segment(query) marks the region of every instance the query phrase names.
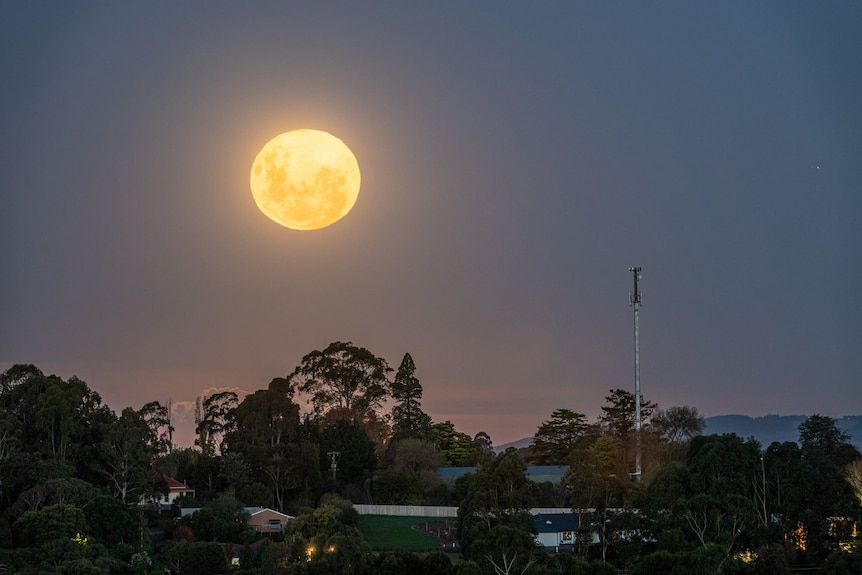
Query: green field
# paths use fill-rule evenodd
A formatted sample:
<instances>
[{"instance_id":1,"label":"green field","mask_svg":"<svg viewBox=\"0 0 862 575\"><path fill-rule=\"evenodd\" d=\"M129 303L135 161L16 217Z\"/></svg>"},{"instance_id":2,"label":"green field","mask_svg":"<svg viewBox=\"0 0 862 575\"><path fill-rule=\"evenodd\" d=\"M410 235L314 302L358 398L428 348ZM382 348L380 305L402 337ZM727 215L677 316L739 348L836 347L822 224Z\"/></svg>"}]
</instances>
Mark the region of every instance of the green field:
<instances>
[{"instance_id":1,"label":"green field","mask_svg":"<svg viewBox=\"0 0 862 575\"><path fill-rule=\"evenodd\" d=\"M440 547L441 541L437 538L425 536L411 528L415 525L445 521L444 519L428 517L406 517L394 516L362 515L359 519L359 527L371 549L379 551L423 551ZM454 518L449 520L454 523Z\"/></svg>"}]
</instances>

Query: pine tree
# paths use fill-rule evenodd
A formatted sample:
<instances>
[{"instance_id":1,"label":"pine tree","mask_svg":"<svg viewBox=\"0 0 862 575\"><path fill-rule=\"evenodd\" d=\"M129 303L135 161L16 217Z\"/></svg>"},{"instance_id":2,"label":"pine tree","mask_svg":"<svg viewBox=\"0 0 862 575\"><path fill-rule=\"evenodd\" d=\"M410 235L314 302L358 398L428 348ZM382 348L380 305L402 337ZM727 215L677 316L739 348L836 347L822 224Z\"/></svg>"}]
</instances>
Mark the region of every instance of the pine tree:
<instances>
[{"instance_id":1,"label":"pine tree","mask_svg":"<svg viewBox=\"0 0 862 575\"><path fill-rule=\"evenodd\" d=\"M423 412L420 402L422 397L422 387L415 375L416 368L412 358L409 353L405 353L394 380L391 385L391 392L393 399L398 403L393 407L392 414L395 431L414 431L426 436L430 433L431 423L430 416Z\"/></svg>"}]
</instances>

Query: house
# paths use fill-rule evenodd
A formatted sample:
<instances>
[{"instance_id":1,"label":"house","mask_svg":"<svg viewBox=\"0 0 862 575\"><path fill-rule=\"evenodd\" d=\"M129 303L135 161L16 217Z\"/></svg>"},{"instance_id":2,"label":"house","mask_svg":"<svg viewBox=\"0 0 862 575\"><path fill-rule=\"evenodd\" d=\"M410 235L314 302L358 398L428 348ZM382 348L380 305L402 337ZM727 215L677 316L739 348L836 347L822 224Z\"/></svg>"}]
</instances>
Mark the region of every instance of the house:
<instances>
[{"instance_id":1,"label":"house","mask_svg":"<svg viewBox=\"0 0 862 575\"><path fill-rule=\"evenodd\" d=\"M247 523L248 527L259 533L278 533L283 531L286 523L295 517L285 514L269 508L259 507L243 507L244 511L249 515ZM181 517L187 517L197 512L200 508L181 508L180 513Z\"/></svg>"},{"instance_id":2,"label":"house","mask_svg":"<svg viewBox=\"0 0 862 575\"><path fill-rule=\"evenodd\" d=\"M540 513L533 516L535 529L537 534L535 538L537 544L549 550L559 551L567 548L572 549L575 543L576 531L578 527L578 521L573 513L556 513L548 514Z\"/></svg>"},{"instance_id":3,"label":"house","mask_svg":"<svg viewBox=\"0 0 862 575\"><path fill-rule=\"evenodd\" d=\"M160 498L154 498L146 502L155 506L172 506L180 496L185 495L194 496L195 490L189 487L185 484L169 476L162 476L168 488L168 493Z\"/></svg>"},{"instance_id":4,"label":"house","mask_svg":"<svg viewBox=\"0 0 862 575\"><path fill-rule=\"evenodd\" d=\"M257 507L246 507L245 511L249 513L248 526L259 533L263 533L282 532L285 526L288 521L294 519L294 517L274 510L269 508Z\"/></svg>"}]
</instances>

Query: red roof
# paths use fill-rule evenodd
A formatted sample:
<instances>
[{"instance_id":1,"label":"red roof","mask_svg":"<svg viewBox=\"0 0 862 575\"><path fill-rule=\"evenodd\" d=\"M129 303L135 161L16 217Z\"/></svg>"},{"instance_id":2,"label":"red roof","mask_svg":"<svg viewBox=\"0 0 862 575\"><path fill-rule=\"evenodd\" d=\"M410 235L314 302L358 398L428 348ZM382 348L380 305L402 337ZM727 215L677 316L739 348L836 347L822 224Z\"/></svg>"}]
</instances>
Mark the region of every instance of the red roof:
<instances>
[{"instance_id":1,"label":"red roof","mask_svg":"<svg viewBox=\"0 0 862 575\"><path fill-rule=\"evenodd\" d=\"M164 479L168 486L170 491L194 491L183 483L169 476L164 476Z\"/></svg>"}]
</instances>

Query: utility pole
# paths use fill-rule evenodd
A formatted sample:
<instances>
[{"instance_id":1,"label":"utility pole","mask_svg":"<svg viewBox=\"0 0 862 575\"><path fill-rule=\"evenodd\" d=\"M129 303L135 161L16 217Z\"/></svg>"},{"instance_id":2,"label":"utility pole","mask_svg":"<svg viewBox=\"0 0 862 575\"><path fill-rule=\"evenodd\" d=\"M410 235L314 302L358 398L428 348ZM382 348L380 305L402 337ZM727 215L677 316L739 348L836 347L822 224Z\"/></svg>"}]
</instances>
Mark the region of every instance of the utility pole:
<instances>
[{"instance_id":1,"label":"utility pole","mask_svg":"<svg viewBox=\"0 0 862 575\"><path fill-rule=\"evenodd\" d=\"M330 457L330 469L332 473L332 478L334 483L336 481L337 465L338 460L341 452L335 451L331 451L326 454Z\"/></svg>"},{"instance_id":2,"label":"utility pole","mask_svg":"<svg viewBox=\"0 0 862 575\"><path fill-rule=\"evenodd\" d=\"M174 428L172 425L172 400L173 399L169 398L167 404L167 422L168 444L168 452L170 453L174 450L173 438L173 434Z\"/></svg>"},{"instance_id":3,"label":"utility pole","mask_svg":"<svg viewBox=\"0 0 862 575\"><path fill-rule=\"evenodd\" d=\"M635 418L636 440L636 463L635 478L639 481L642 475L641 460L641 430L642 426L641 407L640 376L639 347L639 307L642 302L641 295L639 291L639 283L641 267L630 267L629 271L633 273L634 286L634 290L630 297L630 306L632 306L634 311L634 355L635 377Z\"/></svg>"}]
</instances>

